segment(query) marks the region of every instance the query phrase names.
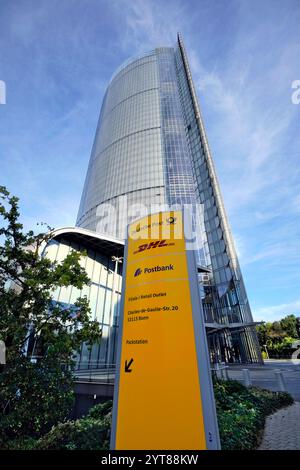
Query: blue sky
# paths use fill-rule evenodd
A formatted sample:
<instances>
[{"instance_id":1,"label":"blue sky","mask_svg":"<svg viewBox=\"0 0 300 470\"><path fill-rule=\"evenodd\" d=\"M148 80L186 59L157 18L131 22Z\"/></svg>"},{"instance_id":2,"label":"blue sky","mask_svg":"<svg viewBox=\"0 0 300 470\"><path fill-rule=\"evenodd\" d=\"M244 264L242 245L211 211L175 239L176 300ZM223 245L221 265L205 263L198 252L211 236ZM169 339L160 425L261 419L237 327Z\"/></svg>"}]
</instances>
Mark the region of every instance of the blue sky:
<instances>
[{"instance_id":1,"label":"blue sky","mask_svg":"<svg viewBox=\"0 0 300 470\"><path fill-rule=\"evenodd\" d=\"M290 313L300 314L300 184L300 106L292 103L292 82L300 78L300 4L298 0L226 0L134 0L0 0L0 79L5 81L7 89L6 105L0 105L0 182L20 198L24 224L29 229L38 221L44 221L54 227L74 225L102 99L107 84L115 69L127 58L161 45L174 45L177 31L183 34L202 111L241 265L255 320L273 320Z\"/></svg>"}]
</instances>

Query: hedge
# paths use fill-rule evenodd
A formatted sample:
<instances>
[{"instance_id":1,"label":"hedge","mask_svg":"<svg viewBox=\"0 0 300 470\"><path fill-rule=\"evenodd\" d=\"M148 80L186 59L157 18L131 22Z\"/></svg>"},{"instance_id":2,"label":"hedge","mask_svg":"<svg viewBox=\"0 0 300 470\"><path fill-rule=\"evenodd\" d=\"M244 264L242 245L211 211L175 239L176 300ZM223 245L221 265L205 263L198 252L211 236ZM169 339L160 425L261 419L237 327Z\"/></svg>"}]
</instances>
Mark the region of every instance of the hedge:
<instances>
[{"instance_id":1,"label":"hedge","mask_svg":"<svg viewBox=\"0 0 300 470\"><path fill-rule=\"evenodd\" d=\"M34 448L41 450L69 449L70 450L102 450L109 449L112 401L109 401L102 404L95 405L89 412L87 416L75 421L69 421L53 427L51 431L38 440Z\"/></svg>"},{"instance_id":2,"label":"hedge","mask_svg":"<svg viewBox=\"0 0 300 470\"><path fill-rule=\"evenodd\" d=\"M249 450L257 448L263 430L266 416L281 408L293 404L293 398L286 392L274 392L254 387L247 388L237 381L214 381L215 396L221 443L222 450ZM112 400L101 404L95 405L86 416L75 421L69 421L59 424L38 440L24 438L10 443L9 449L26 449L52 450L56 449L81 450L104 450L109 448Z\"/></svg>"}]
</instances>

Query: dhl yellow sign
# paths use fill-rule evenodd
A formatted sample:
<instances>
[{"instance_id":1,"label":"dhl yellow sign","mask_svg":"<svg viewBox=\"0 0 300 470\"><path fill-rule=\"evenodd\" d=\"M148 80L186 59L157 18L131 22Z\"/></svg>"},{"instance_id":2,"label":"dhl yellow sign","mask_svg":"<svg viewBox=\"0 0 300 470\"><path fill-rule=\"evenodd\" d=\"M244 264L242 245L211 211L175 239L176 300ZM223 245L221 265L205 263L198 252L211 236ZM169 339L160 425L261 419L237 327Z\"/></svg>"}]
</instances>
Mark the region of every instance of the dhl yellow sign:
<instances>
[{"instance_id":1,"label":"dhl yellow sign","mask_svg":"<svg viewBox=\"0 0 300 470\"><path fill-rule=\"evenodd\" d=\"M198 301L199 311L193 313L194 301L191 294L190 267L185 246L182 215L181 211L175 211L148 216L129 226L123 289L123 304L119 338L119 349L118 368L115 387L111 448L118 449L204 449L218 447L218 437L212 393L209 374L209 366L204 344L199 348L199 341L205 342L204 324L197 332L195 326L195 315L201 318L201 306ZM194 264L194 288L198 289L196 268ZM212 417L207 416L206 406L212 408ZM199 350L203 351L203 357L199 360ZM210 422L210 430L206 429L206 422ZM202 373L206 380L200 380ZM204 366L202 371L200 361Z\"/></svg>"}]
</instances>

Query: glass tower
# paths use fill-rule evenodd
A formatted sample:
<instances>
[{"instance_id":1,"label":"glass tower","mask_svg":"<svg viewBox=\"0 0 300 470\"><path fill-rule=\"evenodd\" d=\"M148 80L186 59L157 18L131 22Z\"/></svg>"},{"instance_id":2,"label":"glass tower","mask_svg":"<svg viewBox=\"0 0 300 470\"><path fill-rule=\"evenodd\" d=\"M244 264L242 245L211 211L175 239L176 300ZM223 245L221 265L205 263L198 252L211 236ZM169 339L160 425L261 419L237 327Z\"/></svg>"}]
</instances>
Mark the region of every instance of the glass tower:
<instances>
[{"instance_id":1,"label":"glass tower","mask_svg":"<svg viewBox=\"0 0 300 470\"><path fill-rule=\"evenodd\" d=\"M128 61L119 68L110 81L103 102L80 205L77 221L77 226L121 239L125 238L126 224L143 213L127 214L127 208L143 203L148 208L170 205L201 204L202 220L197 227L202 243L198 253L199 263L202 267L200 277L206 327L212 362L261 362L262 360L251 312L223 203L222 198L199 107L183 42L179 35L176 47L162 47Z\"/></svg>"}]
</instances>

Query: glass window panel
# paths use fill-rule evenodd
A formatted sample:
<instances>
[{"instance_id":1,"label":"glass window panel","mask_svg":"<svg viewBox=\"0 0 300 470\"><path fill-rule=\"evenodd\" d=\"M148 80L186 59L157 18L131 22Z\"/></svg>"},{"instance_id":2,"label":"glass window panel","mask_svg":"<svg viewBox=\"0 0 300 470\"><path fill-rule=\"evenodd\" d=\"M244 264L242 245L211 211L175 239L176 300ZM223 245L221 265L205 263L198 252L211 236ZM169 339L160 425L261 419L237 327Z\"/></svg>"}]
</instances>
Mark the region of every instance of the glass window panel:
<instances>
[{"instance_id":1,"label":"glass window panel","mask_svg":"<svg viewBox=\"0 0 300 470\"><path fill-rule=\"evenodd\" d=\"M112 266L110 266L110 268L108 270L107 283L107 287L111 289L113 288L113 283L115 275L114 276L114 271L112 270Z\"/></svg>"},{"instance_id":2,"label":"glass window panel","mask_svg":"<svg viewBox=\"0 0 300 470\"><path fill-rule=\"evenodd\" d=\"M81 291L81 292L80 296L82 297L86 297L85 296L88 298L89 298L90 290L90 285L84 285Z\"/></svg>"},{"instance_id":3,"label":"glass window panel","mask_svg":"<svg viewBox=\"0 0 300 470\"><path fill-rule=\"evenodd\" d=\"M102 335L100 345L100 351L99 364L105 364L106 362L107 349L108 337L108 326L103 326L102 329Z\"/></svg>"},{"instance_id":4,"label":"glass window panel","mask_svg":"<svg viewBox=\"0 0 300 470\"><path fill-rule=\"evenodd\" d=\"M113 327L113 328L110 329L111 335L111 340L110 338L111 344L110 358L109 360L110 364L116 364L116 360L117 344L118 329Z\"/></svg>"},{"instance_id":5,"label":"glass window panel","mask_svg":"<svg viewBox=\"0 0 300 470\"><path fill-rule=\"evenodd\" d=\"M103 319L103 323L108 324L109 324L110 313L111 303L112 291L108 290L106 290L105 302L104 315Z\"/></svg>"},{"instance_id":6,"label":"glass window panel","mask_svg":"<svg viewBox=\"0 0 300 470\"><path fill-rule=\"evenodd\" d=\"M96 317L97 297L99 288L96 285L92 284L90 288L89 306L90 306L92 318L96 318Z\"/></svg>"},{"instance_id":7,"label":"glass window panel","mask_svg":"<svg viewBox=\"0 0 300 470\"><path fill-rule=\"evenodd\" d=\"M51 261L55 261L59 245L59 243L55 240L51 240L47 245L44 252L44 256L51 260Z\"/></svg>"},{"instance_id":8,"label":"glass window panel","mask_svg":"<svg viewBox=\"0 0 300 470\"><path fill-rule=\"evenodd\" d=\"M90 280L91 279L92 279L93 274L94 260L94 252L90 250L89 249L88 255L86 261L85 269Z\"/></svg>"},{"instance_id":9,"label":"glass window panel","mask_svg":"<svg viewBox=\"0 0 300 470\"><path fill-rule=\"evenodd\" d=\"M73 286L71 288L71 293L70 298L69 300L70 304L74 304L76 301L80 296L80 290L77 288Z\"/></svg>"},{"instance_id":10,"label":"glass window panel","mask_svg":"<svg viewBox=\"0 0 300 470\"><path fill-rule=\"evenodd\" d=\"M61 242L59 245L56 260L59 262L63 261L65 259L69 252L69 245L65 242Z\"/></svg>"},{"instance_id":11,"label":"glass window panel","mask_svg":"<svg viewBox=\"0 0 300 470\"><path fill-rule=\"evenodd\" d=\"M70 297L71 291L71 287L61 287L58 300L61 302L68 304L69 304Z\"/></svg>"},{"instance_id":12,"label":"glass window panel","mask_svg":"<svg viewBox=\"0 0 300 470\"><path fill-rule=\"evenodd\" d=\"M84 369L89 367L90 351L90 346L89 348L85 342L82 347L81 358L81 368Z\"/></svg>"},{"instance_id":13,"label":"glass window panel","mask_svg":"<svg viewBox=\"0 0 300 470\"><path fill-rule=\"evenodd\" d=\"M101 286L99 289L98 294L97 304L96 315L96 319L100 322L102 323L103 322L103 318L105 301L105 288Z\"/></svg>"},{"instance_id":14,"label":"glass window panel","mask_svg":"<svg viewBox=\"0 0 300 470\"><path fill-rule=\"evenodd\" d=\"M101 270L100 277L100 283L102 286L106 286L107 282L108 270L106 266L104 265Z\"/></svg>"},{"instance_id":15,"label":"glass window panel","mask_svg":"<svg viewBox=\"0 0 300 470\"><path fill-rule=\"evenodd\" d=\"M101 258L99 254L97 254L96 257L94 264L93 278L93 282L98 283L99 283L100 278L101 266L102 266L101 262Z\"/></svg>"},{"instance_id":16,"label":"glass window panel","mask_svg":"<svg viewBox=\"0 0 300 470\"><path fill-rule=\"evenodd\" d=\"M100 346L100 344L94 344L92 347L92 349L90 359L90 368L97 368L98 364L98 357Z\"/></svg>"}]
</instances>

